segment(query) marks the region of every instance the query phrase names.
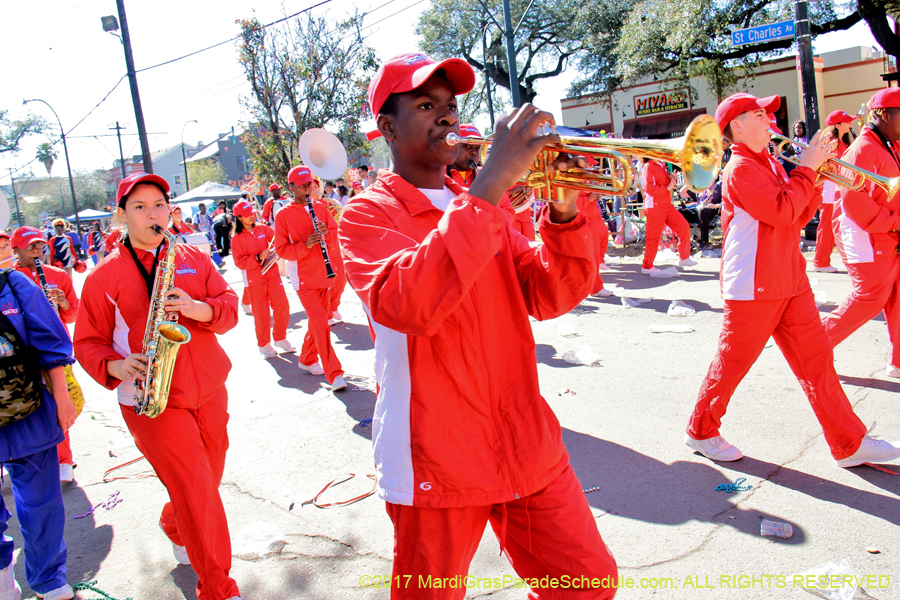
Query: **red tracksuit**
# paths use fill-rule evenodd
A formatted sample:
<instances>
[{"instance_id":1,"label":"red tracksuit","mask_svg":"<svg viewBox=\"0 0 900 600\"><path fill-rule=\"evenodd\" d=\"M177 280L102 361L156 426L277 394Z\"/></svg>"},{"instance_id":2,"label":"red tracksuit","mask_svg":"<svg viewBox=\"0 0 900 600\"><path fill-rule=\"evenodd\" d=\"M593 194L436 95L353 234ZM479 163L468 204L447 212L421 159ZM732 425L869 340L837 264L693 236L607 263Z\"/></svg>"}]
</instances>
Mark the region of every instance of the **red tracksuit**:
<instances>
[{"instance_id":1,"label":"red tracksuit","mask_svg":"<svg viewBox=\"0 0 900 600\"><path fill-rule=\"evenodd\" d=\"M900 241L900 199L889 202L883 188L870 184L860 191L852 191L841 188L834 215L838 246L853 283L851 295L835 310L823 319L829 337L835 346L879 313L884 311L892 347L892 365L900 368L900 257L896 250ZM875 133L866 127L843 156L844 161L883 176L894 177L900 175L897 154L885 148Z\"/></svg>"},{"instance_id":2,"label":"red tracksuit","mask_svg":"<svg viewBox=\"0 0 900 600\"><path fill-rule=\"evenodd\" d=\"M818 268L825 268L831 266L831 256L835 246L835 238L833 224L833 210L841 188L831 181L826 180L823 187L823 201L819 209L819 223L817 227L814 266ZM836 149L837 158L841 158L848 148L840 140Z\"/></svg>"},{"instance_id":3,"label":"red tracksuit","mask_svg":"<svg viewBox=\"0 0 900 600\"><path fill-rule=\"evenodd\" d=\"M208 256L194 246L179 244L176 250L174 285L213 309L213 319L205 324L181 316L179 323L191 331L191 341L179 348L166 410L153 420L133 412L133 382L116 380L107 373L107 362L141 352L149 305L146 283L126 246L121 245L93 270L85 281L75 332L75 355L84 369L103 386L116 390L124 419L137 444L168 491L170 501L163 507L160 523L172 543L184 546L199 580L196 592L199 600L221 600L240 595L237 585L230 576L231 548L225 511L218 491L228 446L226 377L232 365L216 338L230 330L237 324L237 296L221 276ZM152 277L153 253L135 249L138 258Z\"/></svg>"},{"instance_id":4,"label":"red tracksuit","mask_svg":"<svg viewBox=\"0 0 900 600\"><path fill-rule=\"evenodd\" d=\"M191 225L182 221L177 227L174 221L169 224L168 230L172 233L177 235L182 234L186 234L195 233L196 229Z\"/></svg>"},{"instance_id":5,"label":"red tracksuit","mask_svg":"<svg viewBox=\"0 0 900 600\"><path fill-rule=\"evenodd\" d=\"M647 269L652 268L658 249L664 227L668 225L678 238L678 252L681 260L689 258L691 240L689 224L672 204L670 191L667 187L671 181L671 177L664 166L658 161L652 160L645 163L641 176L641 180L644 197L644 207L646 218L646 242L642 268Z\"/></svg>"},{"instance_id":6,"label":"red tracksuit","mask_svg":"<svg viewBox=\"0 0 900 600\"><path fill-rule=\"evenodd\" d=\"M247 281L246 290L249 290L258 346L262 347L268 344L271 340L280 341L285 339L290 312L289 305L277 265L273 265L264 275L257 256L266 250L274 236L274 231L267 225L256 224L252 230L244 229L241 233L232 237L232 250L235 266L244 271ZM270 305L274 318L270 338Z\"/></svg>"},{"instance_id":7,"label":"red tracksuit","mask_svg":"<svg viewBox=\"0 0 900 600\"><path fill-rule=\"evenodd\" d=\"M71 277L64 270L51 265L43 265L45 278L49 287L62 290L70 307L65 311L57 311L63 324L69 324L75 322L78 313L79 301L74 289ZM64 441L57 446L58 455L60 464L73 464L73 455L71 449L70 431L66 430ZM29 277L40 288L41 282L37 272L17 265L16 269Z\"/></svg>"},{"instance_id":8,"label":"red tracksuit","mask_svg":"<svg viewBox=\"0 0 900 600\"><path fill-rule=\"evenodd\" d=\"M306 240L315 230L305 201L284 206L277 214L275 227L276 249L279 256L287 261L287 268L293 285L308 317L308 326L299 358L301 364L310 365L320 360L328 382L332 383L336 377L344 373L332 346L328 321L331 316L333 303L332 294L336 283L345 276L336 234L337 225L323 202L314 203L315 215L328 231L325 237L330 261L337 276L330 279L326 278L326 267L319 243L307 249Z\"/></svg>"},{"instance_id":9,"label":"red tracksuit","mask_svg":"<svg viewBox=\"0 0 900 600\"><path fill-rule=\"evenodd\" d=\"M274 218L273 211L275 201L282 201L289 202L290 200L284 197L275 197L273 196L266 200L263 206L261 217L264 222L268 224L274 224Z\"/></svg>"},{"instance_id":10,"label":"red tracksuit","mask_svg":"<svg viewBox=\"0 0 900 600\"><path fill-rule=\"evenodd\" d=\"M593 241L593 246L594 258L597 265L605 262L605 256L608 245L609 231L596 200L592 200L588 192L583 191L579 193L576 203L579 212L584 214L589 223ZM591 293L595 294L602 290L604 285L603 279L598 270L595 284Z\"/></svg>"},{"instance_id":11,"label":"red tracksuit","mask_svg":"<svg viewBox=\"0 0 900 600\"><path fill-rule=\"evenodd\" d=\"M512 223L514 230L518 232L531 241L536 241L536 236L531 206L530 206L521 212L516 213Z\"/></svg>"},{"instance_id":12,"label":"red tracksuit","mask_svg":"<svg viewBox=\"0 0 900 600\"><path fill-rule=\"evenodd\" d=\"M848 457L857 450L867 429L854 412L841 386L833 365L833 352L820 320L806 272L806 264L798 245L798 231L815 213L822 198L815 188L816 172L804 167L794 168L789 179L783 168L766 153L756 153L742 144L735 144L723 174L722 197L722 221L725 234L720 273L724 303L724 319L717 352L702 386L687 432L693 439L702 440L718 436L720 423L735 389L760 355L769 337L773 336L806 394L820 424L833 457L838 460Z\"/></svg>"},{"instance_id":13,"label":"red tracksuit","mask_svg":"<svg viewBox=\"0 0 900 600\"><path fill-rule=\"evenodd\" d=\"M463 577L489 520L507 556L520 576L531 578L562 575L617 578L615 562L603 543L562 442L560 424L539 391L534 342L527 316L550 320L570 310L589 294L597 271L589 226L583 214L566 224L551 224L545 210L540 221L543 244L534 245L514 231L503 210L469 194L448 177L444 183L456 197L443 213L419 190L396 174L381 170L377 181L345 206L338 230L350 284L361 298L374 332L379 393L372 424L378 495L385 500L395 529L394 576L412 576L409 587L392 585L391 598L463 598L466 589L418 589L418 576ZM539 598L571 597L572 591L536 587L531 591ZM613 598L615 589L601 589L579 595L583 598ZM448 427L448 423L466 423L463 428Z\"/></svg>"}]
</instances>

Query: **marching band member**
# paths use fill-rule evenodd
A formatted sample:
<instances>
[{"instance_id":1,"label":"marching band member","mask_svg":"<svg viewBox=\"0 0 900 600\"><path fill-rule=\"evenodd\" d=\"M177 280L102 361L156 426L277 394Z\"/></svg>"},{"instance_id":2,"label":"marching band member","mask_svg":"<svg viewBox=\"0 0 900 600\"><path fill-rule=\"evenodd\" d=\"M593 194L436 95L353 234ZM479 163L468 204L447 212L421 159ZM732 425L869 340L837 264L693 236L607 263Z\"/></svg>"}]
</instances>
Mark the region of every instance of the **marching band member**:
<instances>
[{"instance_id":1,"label":"marching band member","mask_svg":"<svg viewBox=\"0 0 900 600\"><path fill-rule=\"evenodd\" d=\"M232 364L215 337L232 329L237 322L237 297L215 268L208 256L194 246L179 243L176 248L174 287L164 304L168 312L180 312L179 323L189 330L192 338L178 353L166 409L154 419L134 413L134 379L145 378L146 356L141 352L157 262L166 249L164 238L152 229L156 226L164 227L168 220L168 184L159 176L139 172L124 179L117 188L118 216L127 226L127 235L108 258L94 269L86 279L75 334L75 353L81 365L97 382L109 389L116 389L122 414L139 450L144 454L166 488L171 500L164 505L159 524L172 543L177 562L192 565L198 576L197 597L201 600L239 599L240 591L230 575L231 547L225 511L218 490L223 472L228 441L226 425L228 421L226 379Z\"/></svg>"},{"instance_id":2,"label":"marching band member","mask_svg":"<svg viewBox=\"0 0 900 600\"><path fill-rule=\"evenodd\" d=\"M656 276L662 272L653 265L657 253L664 227L668 225L678 239L679 267L697 266L697 262L690 259L691 243L690 227L685 219L672 204L671 193L676 185L676 180L668 172L665 166L657 160L642 159L644 164L641 173L641 185L644 196L644 211L646 218L646 242L641 273Z\"/></svg>"},{"instance_id":3,"label":"marching band member","mask_svg":"<svg viewBox=\"0 0 900 600\"><path fill-rule=\"evenodd\" d=\"M830 339L835 346L883 310L892 346L892 356L885 373L891 377L900 377L900 256L896 253L900 240L900 199L888 200L885 190L869 182L863 190L853 191L842 188L834 210L837 237L843 259L853 283L852 293L840 306L822 319ZM900 176L900 155L894 145L900 138L900 88L887 88L875 94L870 101L871 119L848 149L842 160L858 167L886 177Z\"/></svg>"},{"instance_id":4,"label":"marching band member","mask_svg":"<svg viewBox=\"0 0 900 600\"><path fill-rule=\"evenodd\" d=\"M96 265L105 256L106 252L104 247L105 237L101 229L100 223L95 221L93 224L91 231L89 231L86 237L86 244L94 265Z\"/></svg>"},{"instance_id":5,"label":"marching band member","mask_svg":"<svg viewBox=\"0 0 900 600\"><path fill-rule=\"evenodd\" d=\"M715 461L734 461L744 456L721 436L718 430L733 392L759 356L770 336L774 338L807 396L838 466L846 467L900 457L900 449L880 439L869 436L842 389L833 364L833 353L818 313L797 241L797 232L815 213L821 200L815 184L819 167L833 155L833 142L820 132L799 158L800 165L788 177L781 166L767 153L770 123L766 113L779 109L780 97L759 98L739 92L725 99L718 107L715 117L726 139L732 141L732 155L722 176L722 221L725 234L721 264L724 319L717 354L710 367L688 425L685 441L690 448Z\"/></svg>"},{"instance_id":6,"label":"marching band member","mask_svg":"<svg viewBox=\"0 0 900 600\"><path fill-rule=\"evenodd\" d=\"M323 203L313 204L315 216L324 227L317 232L308 209L314 183L313 175L307 167L299 166L291 169L288 174L289 190L293 196L293 202L278 212L275 221L276 253L287 262L290 278L308 318L308 327L300 353L298 367L315 375L325 375L334 391L346 389L342 366L332 347L328 322L333 306L332 291L338 278L327 278L321 243L325 241L329 258L336 261L340 256L336 238L336 224ZM338 260L333 266L336 272L340 264Z\"/></svg>"},{"instance_id":7,"label":"marching band member","mask_svg":"<svg viewBox=\"0 0 900 600\"><path fill-rule=\"evenodd\" d=\"M70 277L76 261L77 256L70 237L65 232L66 222L62 219L57 219L52 223L57 234L49 239L50 260L50 264L58 263L56 266L63 268Z\"/></svg>"},{"instance_id":8,"label":"marching band member","mask_svg":"<svg viewBox=\"0 0 900 600\"><path fill-rule=\"evenodd\" d=\"M48 290L44 291L56 305L59 318L64 325L74 323L78 314L79 301L74 289L72 279L64 270L51 265L41 265ZM12 247L17 256L18 262L16 269L27 276L39 287L43 289L44 285L37 271L36 262L40 261L45 241L40 231L36 228L24 226L15 230L12 237ZM67 429L64 439L58 446L60 482L73 482L73 457L70 436ZM66 365L67 376L74 378L71 372L71 366ZM77 406L79 414L82 406Z\"/></svg>"},{"instance_id":9,"label":"marching band member","mask_svg":"<svg viewBox=\"0 0 900 600\"><path fill-rule=\"evenodd\" d=\"M183 235L197 232L196 231L193 226L183 221L182 216L182 210L180 206L176 205L170 205L170 217L171 219L168 228L170 232L176 235Z\"/></svg>"},{"instance_id":10,"label":"marching band member","mask_svg":"<svg viewBox=\"0 0 900 600\"><path fill-rule=\"evenodd\" d=\"M457 156L453 163L446 167L447 175L463 188L469 188L474 183L480 158L481 146L473 144L468 144L461 142L458 146L458 151ZM477 128L472 124L459 124L460 138L480 138L481 134Z\"/></svg>"},{"instance_id":11,"label":"marching band member","mask_svg":"<svg viewBox=\"0 0 900 600\"><path fill-rule=\"evenodd\" d=\"M538 150L559 137L539 134L539 126L554 119L529 104L498 121L491 156L468 192L446 175L445 167L454 161L458 149L445 143L447 134L458 131L456 95L469 91L476 81L471 67L460 58L435 62L423 54L406 54L386 61L369 86L369 105L392 155L393 169L381 171L375 183L345 206L338 232L350 283L361 298L374 331L379 392L373 422L378 492L395 527L393 575L412 576L408 586L391 586L391 598L442 599L463 598L466 589L420 589L418 576L465 577L488 520L518 575L529 578L589 574L593 578L616 580L616 564L605 546L562 443L559 423L540 393L528 314L544 320L565 313L587 296L596 277L589 223L575 210L575 191L565 191L565 201L541 212L541 245L533 246L513 229L498 202L531 165ZM582 597L612 599L616 589L588 589ZM447 428L446 423L466 423L464 428Z\"/></svg>"},{"instance_id":12,"label":"marching band member","mask_svg":"<svg viewBox=\"0 0 900 600\"><path fill-rule=\"evenodd\" d=\"M0 230L0 269L13 267L15 258L11 245L10 238L10 234Z\"/></svg>"},{"instance_id":13,"label":"marching band member","mask_svg":"<svg viewBox=\"0 0 900 600\"><path fill-rule=\"evenodd\" d=\"M287 352L296 352L295 348L286 338L287 327L289 319L289 304L278 269L276 264L263 275L261 266L269 255L269 246L276 233L268 226L256 223L256 214L251 204L246 201L240 201L231 209L235 217L234 234L232 240L232 248L235 265L245 273L247 281L245 287L249 292L259 351L266 358L274 358L277 354L270 342L274 336L274 345ZM274 315L274 323L270 333L270 314Z\"/></svg>"},{"instance_id":14,"label":"marching band member","mask_svg":"<svg viewBox=\"0 0 900 600\"><path fill-rule=\"evenodd\" d=\"M104 251L107 255L111 253L113 249L117 247L119 239L121 238L121 230L119 226L115 226L110 233L105 239L104 244Z\"/></svg>"},{"instance_id":15,"label":"marching band member","mask_svg":"<svg viewBox=\"0 0 900 600\"><path fill-rule=\"evenodd\" d=\"M289 202L289 199L281 197L281 193L282 187L277 183L272 183L269 187L271 195L264 203L261 217L264 223L274 226L275 220L275 215L283 206Z\"/></svg>"},{"instance_id":16,"label":"marching band member","mask_svg":"<svg viewBox=\"0 0 900 600\"><path fill-rule=\"evenodd\" d=\"M598 267L596 282L592 289L591 294L600 297L608 297L613 295L612 291L605 288L603 279L600 273L600 265L605 265L605 255L608 247L609 231L598 204L599 194L595 192L580 191L577 198L576 203L579 213L584 214L589 223L592 235L594 259Z\"/></svg>"},{"instance_id":17,"label":"marching band member","mask_svg":"<svg viewBox=\"0 0 900 600\"><path fill-rule=\"evenodd\" d=\"M831 265L831 256L835 246L835 236L832 223L833 217L833 210L838 194L838 186L830 180L826 180L823 187L823 202L819 210L819 222L816 234L816 244L813 270L819 272L833 273L838 270ZM840 159L852 141L850 131L851 124L856 118L839 109L829 114L826 120L826 126L830 126L837 143L835 151L836 158Z\"/></svg>"},{"instance_id":18,"label":"marching band member","mask_svg":"<svg viewBox=\"0 0 900 600\"><path fill-rule=\"evenodd\" d=\"M346 277L341 258L340 253L336 252L336 256L331 258L333 266L337 263L341 263L335 270L334 286L331 291L331 301L328 313L328 325L330 326L343 321L342 315L340 314L339 309L342 295L347 283ZM320 194L321 182L319 178L314 175L314 187L311 195L314 205L318 206L320 204L330 213L335 221L335 231L337 228L337 221L342 207L338 206L337 214L335 211L335 207L329 198L324 197Z\"/></svg>"},{"instance_id":19,"label":"marching band member","mask_svg":"<svg viewBox=\"0 0 900 600\"><path fill-rule=\"evenodd\" d=\"M534 195L532 190L523 186L515 186L514 190L518 189L527 194L527 198L519 206L513 207L514 217L512 221L513 229L519 232L530 241L536 241L536 235L533 217ZM506 195L509 196L515 192L511 191Z\"/></svg>"}]
</instances>

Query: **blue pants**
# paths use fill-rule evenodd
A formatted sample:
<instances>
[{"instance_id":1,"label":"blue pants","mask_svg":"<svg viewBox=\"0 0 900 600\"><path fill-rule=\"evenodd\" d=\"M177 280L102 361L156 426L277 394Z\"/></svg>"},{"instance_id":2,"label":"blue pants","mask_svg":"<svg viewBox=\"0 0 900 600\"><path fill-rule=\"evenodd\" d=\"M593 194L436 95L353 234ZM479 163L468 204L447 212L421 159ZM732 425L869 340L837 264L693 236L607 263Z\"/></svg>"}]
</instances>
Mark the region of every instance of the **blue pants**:
<instances>
[{"instance_id":1,"label":"blue pants","mask_svg":"<svg viewBox=\"0 0 900 600\"><path fill-rule=\"evenodd\" d=\"M4 466L11 479L17 516L24 541L24 547L26 578L29 585L35 592L44 594L66 585L66 546L64 540L65 508L63 502L59 477L59 464L56 446L26 457L6 462ZM12 562L14 544L12 538L5 535L10 514L0 495L0 565L7 566Z\"/></svg>"}]
</instances>

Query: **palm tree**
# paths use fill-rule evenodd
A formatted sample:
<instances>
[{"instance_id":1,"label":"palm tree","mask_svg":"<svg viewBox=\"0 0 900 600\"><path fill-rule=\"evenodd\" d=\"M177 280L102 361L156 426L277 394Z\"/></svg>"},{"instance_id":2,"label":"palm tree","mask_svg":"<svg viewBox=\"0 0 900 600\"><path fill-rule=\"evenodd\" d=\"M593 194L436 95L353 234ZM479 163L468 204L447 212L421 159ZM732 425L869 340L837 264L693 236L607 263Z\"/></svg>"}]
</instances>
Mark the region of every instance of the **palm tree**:
<instances>
[{"instance_id":1,"label":"palm tree","mask_svg":"<svg viewBox=\"0 0 900 600\"><path fill-rule=\"evenodd\" d=\"M49 177L54 162L58 155L57 151L54 150L52 144L46 142L39 145L36 154L36 158L45 166Z\"/></svg>"}]
</instances>

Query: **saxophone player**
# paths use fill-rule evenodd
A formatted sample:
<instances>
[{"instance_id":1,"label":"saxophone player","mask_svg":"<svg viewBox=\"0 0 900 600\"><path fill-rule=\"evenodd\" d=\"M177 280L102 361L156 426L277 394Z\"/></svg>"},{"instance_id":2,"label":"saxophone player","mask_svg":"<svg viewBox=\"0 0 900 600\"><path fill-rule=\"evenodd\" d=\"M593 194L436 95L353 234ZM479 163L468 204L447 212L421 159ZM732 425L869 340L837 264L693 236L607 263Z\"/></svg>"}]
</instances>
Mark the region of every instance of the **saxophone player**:
<instances>
[{"instance_id":1,"label":"saxophone player","mask_svg":"<svg viewBox=\"0 0 900 600\"><path fill-rule=\"evenodd\" d=\"M226 426L228 421L226 379L232 365L216 338L236 326L238 297L219 274L209 257L191 245L176 245L174 283L163 303L168 312L179 312L179 323L189 330L192 340L180 350L170 387L167 409L154 419L134 414L133 379L144 380L147 363L141 351L158 261L164 261L170 248L157 230L166 226L169 216L167 183L160 176L138 173L125 178L117 188L118 216L128 232L108 257L93 270L85 281L75 333L76 358L90 375L107 389L116 389L123 416L137 446L155 470L171 498L163 507L159 524L172 543L177 562L192 565L198 576L197 597L201 600L231 600L241 597L236 582L230 577L231 551L226 515L218 490L223 472L228 440ZM209 364L217 365L216 369L203 368Z\"/></svg>"}]
</instances>

